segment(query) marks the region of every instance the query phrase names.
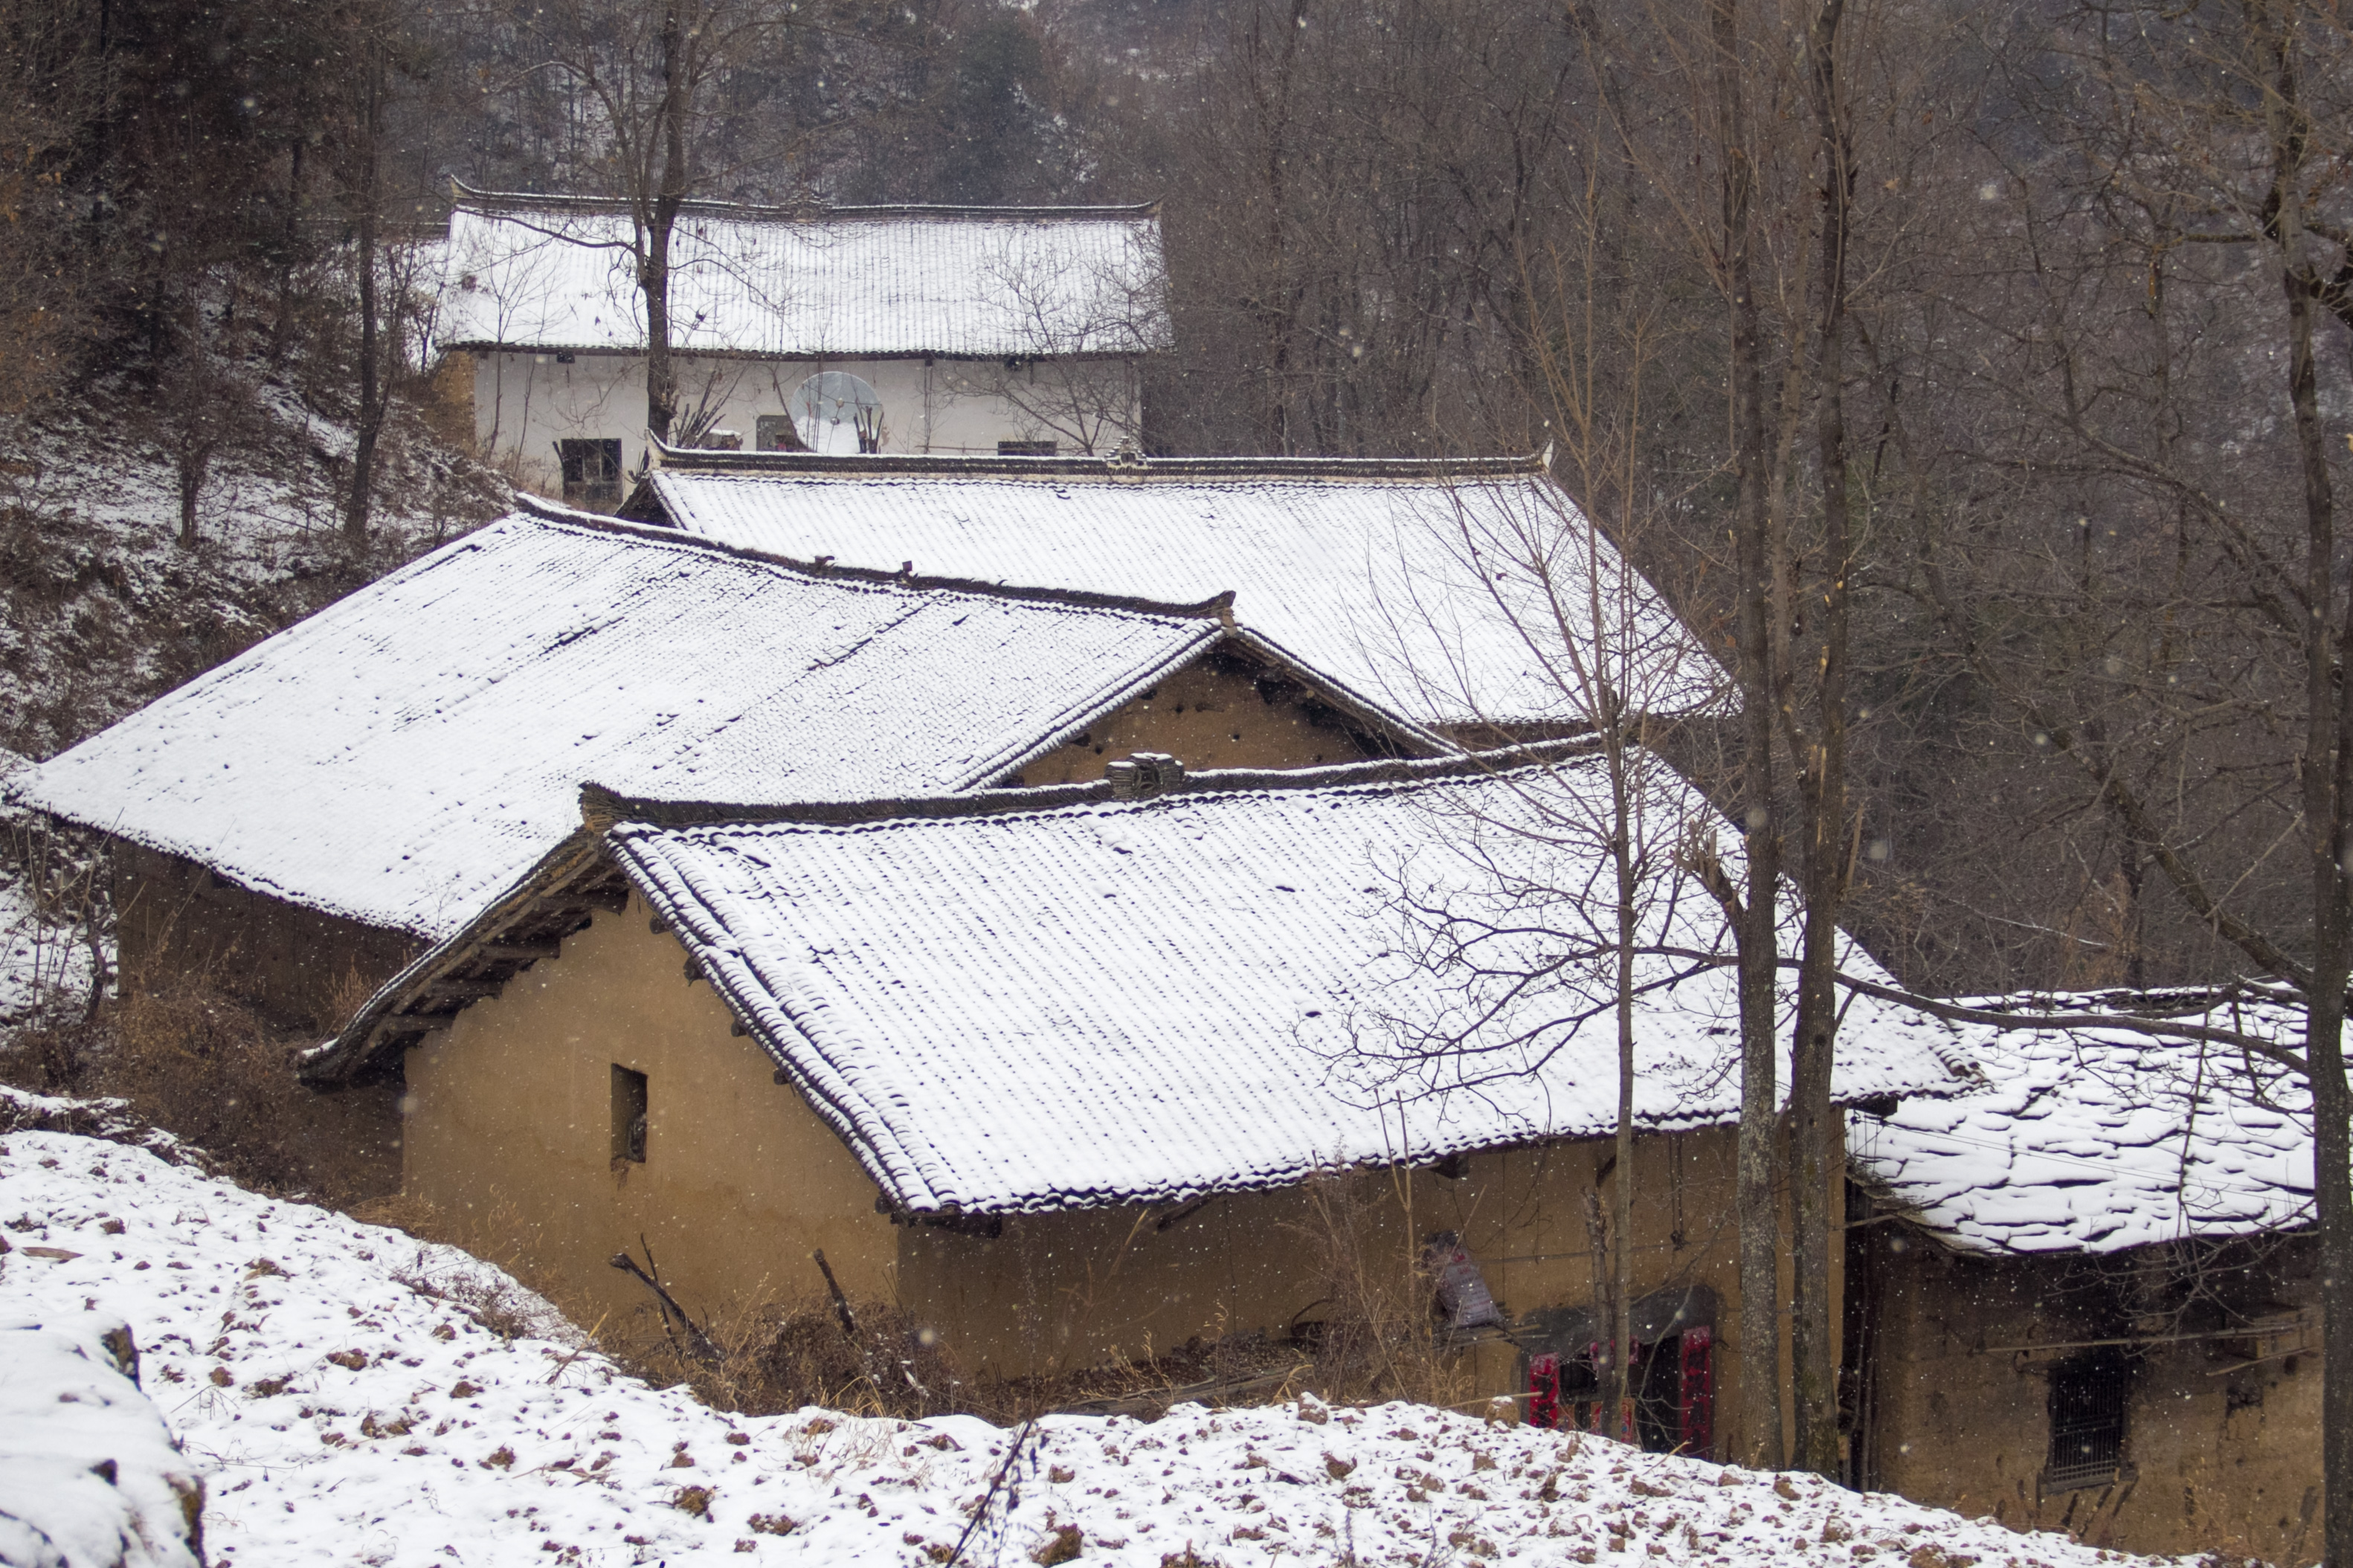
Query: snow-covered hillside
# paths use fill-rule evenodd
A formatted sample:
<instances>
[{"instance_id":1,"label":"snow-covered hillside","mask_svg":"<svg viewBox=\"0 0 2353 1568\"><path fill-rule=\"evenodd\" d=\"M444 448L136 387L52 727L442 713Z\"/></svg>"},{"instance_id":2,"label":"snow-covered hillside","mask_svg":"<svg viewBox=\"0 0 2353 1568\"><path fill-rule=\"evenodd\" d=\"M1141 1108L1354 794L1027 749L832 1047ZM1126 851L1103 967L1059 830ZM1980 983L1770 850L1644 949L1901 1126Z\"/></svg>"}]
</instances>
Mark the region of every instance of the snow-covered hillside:
<instances>
[{"instance_id":1,"label":"snow-covered hillside","mask_svg":"<svg viewBox=\"0 0 2353 1568\"><path fill-rule=\"evenodd\" d=\"M58 1131L0 1134L0 1316L62 1326L112 1315L137 1332L146 1386L208 1482L206 1542L213 1564L681 1563L722 1559L907 1564L963 1563L1903 1563L1913 1568L2073 1568L2121 1556L1805 1479L1767 1477L1415 1405L1329 1410L1313 1401L1234 1412L1180 1405L1161 1420L1057 1415L1018 1433L960 1416L912 1424L819 1412L737 1419L627 1377L508 1278L465 1255L305 1205L255 1195L142 1149ZM18 1123L57 1115L16 1096Z\"/></svg>"},{"instance_id":2,"label":"snow-covered hillside","mask_svg":"<svg viewBox=\"0 0 2353 1568\"><path fill-rule=\"evenodd\" d=\"M509 492L491 472L435 438L417 408L396 402L383 436L375 516L367 545L353 551L340 531L353 435L333 412L346 392L329 386L306 395L292 374L240 363L218 382L223 417L196 495L197 541L179 543L179 493L170 401L127 385L98 386L32 417L0 417L0 1047L13 1025L78 1016L90 987L90 915L105 951L104 885L73 887L71 864L88 847L47 835L27 813L9 808L7 774L26 758L46 758L423 551L504 510ZM34 882L50 886L52 908L37 908Z\"/></svg>"},{"instance_id":3,"label":"snow-covered hillside","mask_svg":"<svg viewBox=\"0 0 2353 1568\"><path fill-rule=\"evenodd\" d=\"M354 555L338 531L352 434L285 380L241 372L230 382L242 413L210 458L197 498L198 542L178 543L179 494L166 409L126 388L29 419L0 422L0 747L46 757L422 550L503 510L506 492L488 470L433 439L415 410L397 404L385 434L375 527L369 547Z\"/></svg>"}]
</instances>

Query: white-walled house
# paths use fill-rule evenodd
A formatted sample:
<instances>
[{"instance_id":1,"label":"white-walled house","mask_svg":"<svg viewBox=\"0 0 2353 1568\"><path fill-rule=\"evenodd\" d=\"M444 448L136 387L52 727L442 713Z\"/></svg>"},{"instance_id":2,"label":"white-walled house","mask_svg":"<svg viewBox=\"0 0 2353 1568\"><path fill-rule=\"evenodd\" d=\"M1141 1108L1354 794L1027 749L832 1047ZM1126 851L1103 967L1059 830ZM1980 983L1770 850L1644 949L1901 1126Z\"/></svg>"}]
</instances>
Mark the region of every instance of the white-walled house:
<instances>
[{"instance_id":1,"label":"white-walled house","mask_svg":"<svg viewBox=\"0 0 2353 1568\"><path fill-rule=\"evenodd\" d=\"M839 452L1036 454L1108 451L1138 434L1141 358L1169 342L1157 207L755 207L691 202L672 237L670 304L683 434L706 444ZM434 342L444 357L444 384L470 390L478 449L521 479L580 505L610 507L646 457L645 307L635 279L632 221L625 204L596 198L485 194L459 187L442 254Z\"/></svg>"}]
</instances>

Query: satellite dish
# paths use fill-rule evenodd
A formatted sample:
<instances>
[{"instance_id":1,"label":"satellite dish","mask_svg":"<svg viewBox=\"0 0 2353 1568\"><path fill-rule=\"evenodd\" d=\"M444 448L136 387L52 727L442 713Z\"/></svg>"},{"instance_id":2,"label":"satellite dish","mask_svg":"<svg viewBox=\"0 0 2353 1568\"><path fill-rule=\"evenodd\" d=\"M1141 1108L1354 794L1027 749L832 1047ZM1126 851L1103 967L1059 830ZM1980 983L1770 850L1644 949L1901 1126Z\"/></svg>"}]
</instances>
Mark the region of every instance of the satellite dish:
<instances>
[{"instance_id":1,"label":"satellite dish","mask_svg":"<svg viewBox=\"0 0 2353 1568\"><path fill-rule=\"evenodd\" d=\"M791 405L797 428L812 451L830 455L880 452L882 431L882 404L873 387L855 374L828 370L807 378L795 394Z\"/></svg>"}]
</instances>

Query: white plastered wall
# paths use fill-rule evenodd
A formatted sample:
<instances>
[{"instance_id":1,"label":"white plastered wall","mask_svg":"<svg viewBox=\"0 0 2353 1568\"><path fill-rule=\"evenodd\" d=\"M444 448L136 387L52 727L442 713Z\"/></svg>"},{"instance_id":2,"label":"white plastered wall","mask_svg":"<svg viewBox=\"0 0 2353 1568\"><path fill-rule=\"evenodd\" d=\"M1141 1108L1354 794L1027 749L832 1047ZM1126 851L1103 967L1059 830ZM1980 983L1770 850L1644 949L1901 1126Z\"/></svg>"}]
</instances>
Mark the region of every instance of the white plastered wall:
<instances>
[{"instance_id":1,"label":"white plastered wall","mask_svg":"<svg viewBox=\"0 0 2353 1568\"><path fill-rule=\"evenodd\" d=\"M1131 360L1036 361L1008 369L1002 362L922 358L764 361L679 356L681 406L692 407L708 394L722 405L716 427L739 433L745 449L754 447L758 416L786 414L801 383L820 371L849 371L873 386L883 405L882 449L885 453L996 454L1000 440L1054 441L1062 453L1108 452L1140 427L1139 377ZM635 354L486 352L475 354L474 413L479 450L492 461L511 463L519 479L554 493L561 489L555 443L565 438L618 438L627 471L636 473L645 460L645 361Z\"/></svg>"}]
</instances>

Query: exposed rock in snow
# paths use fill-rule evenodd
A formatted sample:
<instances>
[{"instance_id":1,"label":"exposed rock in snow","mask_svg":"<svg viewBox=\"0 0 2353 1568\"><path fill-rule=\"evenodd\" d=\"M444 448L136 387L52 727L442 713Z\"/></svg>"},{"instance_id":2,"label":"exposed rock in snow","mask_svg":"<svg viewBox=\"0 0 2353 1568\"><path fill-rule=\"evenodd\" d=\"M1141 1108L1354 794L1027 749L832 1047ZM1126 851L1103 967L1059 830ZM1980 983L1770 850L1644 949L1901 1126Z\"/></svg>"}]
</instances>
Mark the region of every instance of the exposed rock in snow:
<instances>
[{"instance_id":1,"label":"exposed rock in snow","mask_svg":"<svg viewBox=\"0 0 2353 1568\"><path fill-rule=\"evenodd\" d=\"M203 1481L134 1378L138 1360L127 1326L85 1310L66 1315L63 1331L36 1321L0 1321L0 1562L11 1568L177 1568L200 1563Z\"/></svg>"},{"instance_id":2,"label":"exposed rock in snow","mask_svg":"<svg viewBox=\"0 0 2353 1568\"><path fill-rule=\"evenodd\" d=\"M1064 1560L1153 1568L1168 1561L1242 1564L1293 1554L1316 1562L1798 1564L1823 1559L2012 1568L2084 1568L2122 1556L1800 1478L1774 1478L1419 1406L1328 1409L1312 1401L1249 1411L1179 1406L1159 1421L1055 1415L1017 1434L965 1416L910 1423L814 1411L737 1419L627 1377L502 1274L464 1255L300 1204L272 1201L121 1144L50 1131L0 1134L0 1230L16 1248L0 1265L0 1313L68 1331L127 1318L143 1347L143 1379L210 1485L205 1536L214 1564L690 1563L709 1559L925 1564L949 1557L977 1565Z\"/></svg>"}]
</instances>

